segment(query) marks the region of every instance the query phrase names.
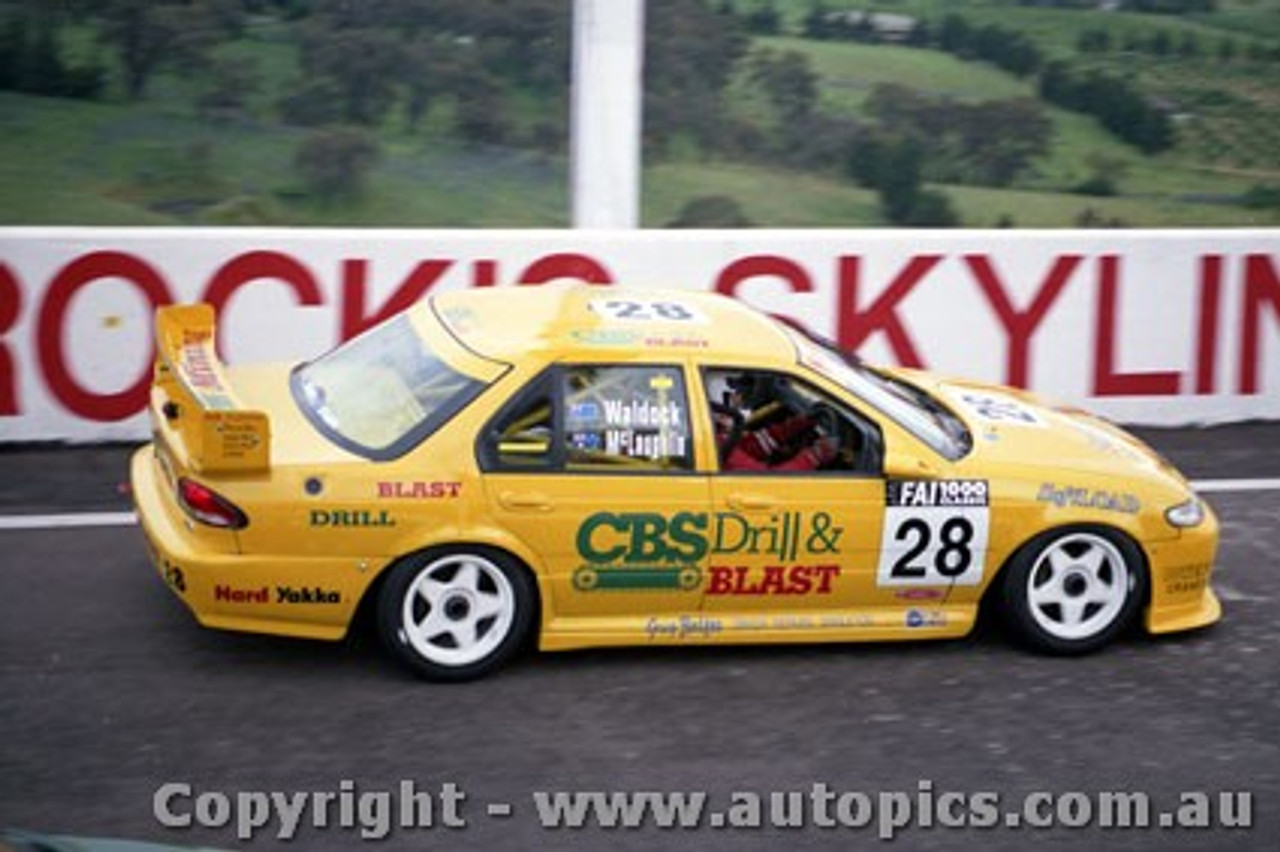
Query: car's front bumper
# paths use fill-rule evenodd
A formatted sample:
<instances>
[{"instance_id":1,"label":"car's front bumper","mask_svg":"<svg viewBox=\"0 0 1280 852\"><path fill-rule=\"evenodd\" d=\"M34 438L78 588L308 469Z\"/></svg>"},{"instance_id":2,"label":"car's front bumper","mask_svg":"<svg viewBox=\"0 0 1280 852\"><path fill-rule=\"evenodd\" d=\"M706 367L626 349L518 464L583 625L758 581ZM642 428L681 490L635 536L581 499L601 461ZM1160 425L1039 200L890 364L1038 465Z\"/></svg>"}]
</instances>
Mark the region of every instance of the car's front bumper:
<instances>
[{"instance_id":1,"label":"car's front bumper","mask_svg":"<svg viewBox=\"0 0 1280 852\"><path fill-rule=\"evenodd\" d=\"M1167 633L1203 627L1219 620L1222 613L1221 604L1210 584L1219 540L1219 523L1212 510L1206 504L1204 521L1194 528L1181 530L1176 537L1149 545L1147 549L1151 580L1150 602L1145 612L1145 626L1150 633Z\"/></svg>"}]
</instances>

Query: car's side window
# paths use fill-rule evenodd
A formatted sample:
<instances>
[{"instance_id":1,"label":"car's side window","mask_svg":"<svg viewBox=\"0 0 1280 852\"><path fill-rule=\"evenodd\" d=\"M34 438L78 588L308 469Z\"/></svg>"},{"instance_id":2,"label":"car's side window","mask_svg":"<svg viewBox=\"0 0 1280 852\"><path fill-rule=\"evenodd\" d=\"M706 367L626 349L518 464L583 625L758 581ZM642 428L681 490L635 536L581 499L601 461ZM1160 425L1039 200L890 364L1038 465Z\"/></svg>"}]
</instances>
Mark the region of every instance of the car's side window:
<instances>
[{"instance_id":1,"label":"car's side window","mask_svg":"<svg viewBox=\"0 0 1280 852\"><path fill-rule=\"evenodd\" d=\"M544 379L539 381L500 413L487 431L486 454L489 465L509 470L532 470L552 468L556 463L554 440L554 409L552 397L552 383Z\"/></svg>"},{"instance_id":2,"label":"car's side window","mask_svg":"<svg viewBox=\"0 0 1280 852\"><path fill-rule=\"evenodd\" d=\"M560 380L564 417L563 446L567 469L623 471L668 471L691 470L693 466L693 451L685 382L680 367L659 365L593 365L571 365L563 369Z\"/></svg>"},{"instance_id":3,"label":"car's side window","mask_svg":"<svg viewBox=\"0 0 1280 852\"><path fill-rule=\"evenodd\" d=\"M790 474L824 471L878 472L880 461L880 435L874 425L824 392L791 375L764 370L709 368L702 373L711 417L715 430L721 471Z\"/></svg>"}]
</instances>

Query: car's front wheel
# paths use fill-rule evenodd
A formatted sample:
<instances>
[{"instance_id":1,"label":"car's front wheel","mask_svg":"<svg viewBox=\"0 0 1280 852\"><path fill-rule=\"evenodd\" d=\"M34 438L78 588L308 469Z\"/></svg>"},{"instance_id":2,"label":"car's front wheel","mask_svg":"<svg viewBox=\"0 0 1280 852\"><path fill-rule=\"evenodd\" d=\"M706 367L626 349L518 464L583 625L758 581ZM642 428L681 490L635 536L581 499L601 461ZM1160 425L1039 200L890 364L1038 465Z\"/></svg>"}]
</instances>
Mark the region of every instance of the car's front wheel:
<instances>
[{"instance_id":1,"label":"car's front wheel","mask_svg":"<svg viewBox=\"0 0 1280 852\"><path fill-rule=\"evenodd\" d=\"M1002 590L1005 615L1023 640L1038 650L1059 654L1084 654L1106 645L1133 621L1145 594L1146 575L1141 551L1128 537L1100 528L1082 527L1047 532L1032 540L1017 553L1006 568Z\"/></svg>"},{"instance_id":2,"label":"car's front wheel","mask_svg":"<svg viewBox=\"0 0 1280 852\"><path fill-rule=\"evenodd\" d=\"M536 609L536 588L528 572L509 555L489 548L476 547L430 551L411 557L395 567L381 591L378 606L378 624L384 643L417 673L434 680L457 681L481 677L500 666L519 649L531 627Z\"/></svg>"}]
</instances>

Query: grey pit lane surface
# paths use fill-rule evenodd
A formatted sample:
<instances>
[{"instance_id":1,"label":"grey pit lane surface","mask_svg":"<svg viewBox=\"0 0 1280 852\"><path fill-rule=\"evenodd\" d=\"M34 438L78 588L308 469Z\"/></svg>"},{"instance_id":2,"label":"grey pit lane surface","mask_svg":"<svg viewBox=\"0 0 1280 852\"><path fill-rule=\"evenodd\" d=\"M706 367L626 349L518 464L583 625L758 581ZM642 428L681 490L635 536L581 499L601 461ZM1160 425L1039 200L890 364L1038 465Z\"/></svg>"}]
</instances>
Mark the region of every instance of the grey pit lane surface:
<instances>
[{"instance_id":1,"label":"grey pit lane surface","mask_svg":"<svg viewBox=\"0 0 1280 852\"><path fill-rule=\"evenodd\" d=\"M831 791L892 792L998 792L1005 807L1029 792L1145 791L1156 808L1172 808L1180 791L1250 791L1254 828L1245 832L914 828L899 833L896 846L911 849L1280 849L1280 627L1273 612L1280 566L1280 491L1209 494L1224 524L1216 583L1225 594L1225 620L1210 631L1156 639L1136 636L1097 656L1064 660L1032 656L1012 646L994 626L963 641L913 644L597 651L529 656L490 680L450 687L415 682L388 660L364 630L339 645L201 630L154 575L135 528L0 533L0 826L242 849L231 830L164 830L152 816L152 796L163 783L186 782L199 791L336 791L346 779L360 791L395 791L403 780L431 793L452 782L465 792L466 829L395 830L380 849L743 849L876 848L875 829L546 831L538 826L530 796L546 790L708 791L723 809L732 791ZM125 508L114 484L124 477L124 450L0 451L0 506L4 513ZM1194 478L1280 477L1280 426L1147 434ZM303 828L292 847L310 850L350 850L364 845L355 830ZM488 803L510 803L512 817L487 817ZM274 823L249 848L275 848Z\"/></svg>"}]
</instances>

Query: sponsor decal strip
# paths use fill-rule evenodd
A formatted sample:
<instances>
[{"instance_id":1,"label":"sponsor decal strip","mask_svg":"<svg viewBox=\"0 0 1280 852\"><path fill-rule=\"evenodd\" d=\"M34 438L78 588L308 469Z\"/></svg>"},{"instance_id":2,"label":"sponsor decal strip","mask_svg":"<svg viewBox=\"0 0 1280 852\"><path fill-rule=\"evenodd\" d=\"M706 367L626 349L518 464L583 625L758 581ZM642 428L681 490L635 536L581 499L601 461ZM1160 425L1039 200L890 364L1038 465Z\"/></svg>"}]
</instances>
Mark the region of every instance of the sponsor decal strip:
<instances>
[{"instance_id":1,"label":"sponsor decal strip","mask_svg":"<svg viewBox=\"0 0 1280 852\"><path fill-rule=\"evenodd\" d=\"M341 602L340 592L315 586L301 588L284 585L275 585L273 596L267 584L256 588L237 588L222 583L214 587L214 601L237 604L266 604L272 602L279 604L337 604Z\"/></svg>"},{"instance_id":2,"label":"sponsor decal strip","mask_svg":"<svg viewBox=\"0 0 1280 852\"><path fill-rule=\"evenodd\" d=\"M782 512L761 521L732 512L681 512L675 514L598 512L585 519L579 529L575 545L584 562L574 574L574 586L578 591L661 589L695 590L702 583L701 562L707 556L718 558L735 555L772 556L787 564L804 555L837 554L844 529L836 525L829 513ZM758 586L732 566L712 566L713 594L806 593L814 589L826 594L837 571L833 565L821 570L815 584L813 567L776 565L765 570L766 579Z\"/></svg>"},{"instance_id":3,"label":"sponsor decal strip","mask_svg":"<svg viewBox=\"0 0 1280 852\"><path fill-rule=\"evenodd\" d=\"M1037 501L1051 503L1059 508L1073 507L1078 508L1090 508L1136 515L1142 507L1138 498L1132 494L1067 486L1060 486L1050 482L1042 484L1037 496Z\"/></svg>"},{"instance_id":4,"label":"sponsor decal strip","mask_svg":"<svg viewBox=\"0 0 1280 852\"><path fill-rule=\"evenodd\" d=\"M762 632L844 630L857 628L896 627L902 624L912 627L945 626L946 614L939 610L922 611L913 609L904 617L894 614L895 621L882 620L878 622L874 614L867 612L781 613L738 616L723 618L712 615L680 613L675 615L650 617L645 623L644 632L650 641L669 640L709 640L721 634Z\"/></svg>"}]
</instances>

